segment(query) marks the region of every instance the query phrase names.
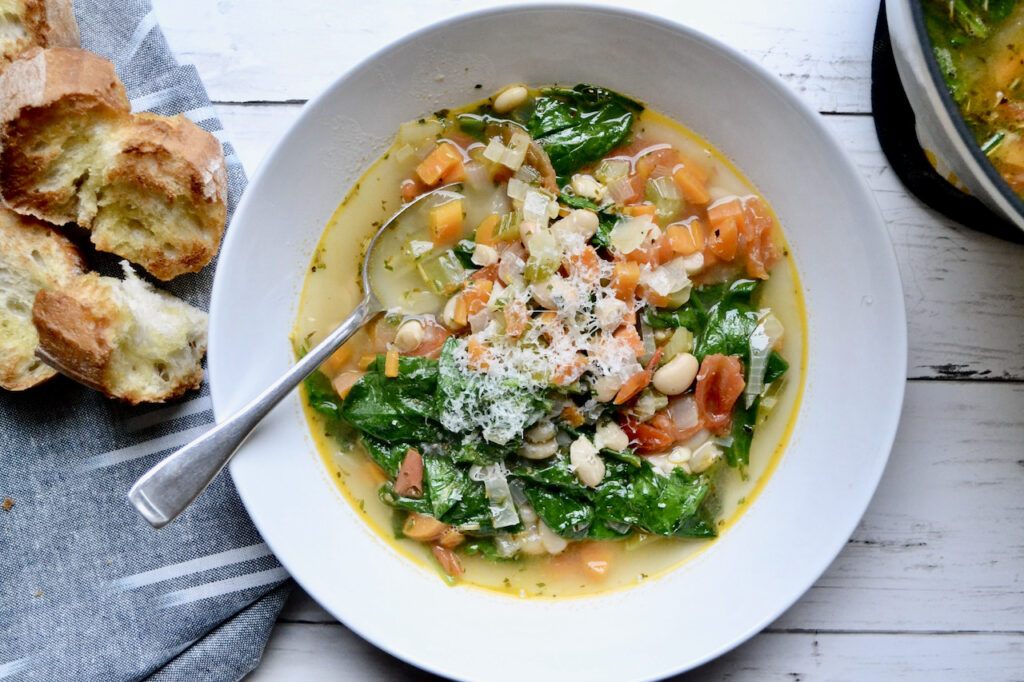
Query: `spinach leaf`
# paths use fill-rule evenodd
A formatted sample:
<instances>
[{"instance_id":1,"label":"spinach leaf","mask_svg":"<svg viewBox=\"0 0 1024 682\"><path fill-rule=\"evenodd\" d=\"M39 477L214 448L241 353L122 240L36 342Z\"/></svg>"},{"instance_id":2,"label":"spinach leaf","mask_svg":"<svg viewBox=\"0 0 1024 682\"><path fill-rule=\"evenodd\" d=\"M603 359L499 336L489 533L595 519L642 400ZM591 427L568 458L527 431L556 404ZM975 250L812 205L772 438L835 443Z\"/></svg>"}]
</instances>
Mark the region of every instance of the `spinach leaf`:
<instances>
[{"instance_id":1,"label":"spinach leaf","mask_svg":"<svg viewBox=\"0 0 1024 682\"><path fill-rule=\"evenodd\" d=\"M701 505L695 514L687 518L679 527L676 531L674 535L681 537L697 538L704 539L717 537L718 533L717 528L717 524L713 516L707 509L705 505Z\"/></svg>"},{"instance_id":2,"label":"spinach leaf","mask_svg":"<svg viewBox=\"0 0 1024 682\"><path fill-rule=\"evenodd\" d=\"M466 270L471 271L477 270L479 266L472 262L472 258L476 245L474 241L466 239L462 239L451 249L461 264Z\"/></svg>"},{"instance_id":3,"label":"spinach leaf","mask_svg":"<svg viewBox=\"0 0 1024 682\"><path fill-rule=\"evenodd\" d=\"M616 529L608 525L606 521L598 516L591 524L588 529L587 536L588 539L602 540L608 540L619 539L627 537L632 533L632 527L623 532Z\"/></svg>"},{"instance_id":4,"label":"spinach leaf","mask_svg":"<svg viewBox=\"0 0 1024 682\"><path fill-rule=\"evenodd\" d=\"M717 284L694 289L688 302L675 310L650 307L644 308L644 319L653 328L671 328L684 327L693 332L695 336L701 332L707 323L709 309L722 298L723 293L727 290L724 284Z\"/></svg>"},{"instance_id":5,"label":"spinach leaf","mask_svg":"<svg viewBox=\"0 0 1024 682\"><path fill-rule=\"evenodd\" d=\"M559 201L569 207L576 209L588 209L596 212L601 208L594 202L588 198L572 194L568 194L564 191L560 193Z\"/></svg>"},{"instance_id":6,"label":"spinach leaf","mask_svg":"<svg viewBox=\"0 0 1024 682\"><path fill-rule=\"evenodd\" d=\"M783 376L789 368L789 364L778 352L773 350L768 358L764 380L765 387Z\"/></svg>"},{"instance_id":7,"label":"spinach leaf","mask_svg":"<svg viewBox=\"0 0 1024 682\"><path fill-rule=\"evenodd\" d=\"M332 420L341 419L341 406L342 400L334 390L329 379L317 369L303 381L310 407Z\"/></svg>"},{"instance_id":8,"label":"spinach leaf","mask_svg":"<svg viewBox=\"0 0 1024 682\"><path fill-rule=\"evenodd\" d=\"M740 397L733 408L731 433L732 441L731 445L723 448L728 464L733 467L748 465L750 449L754 433L760 401L759 396L748 409L745 405L745 401Z\"/></svg>"},{"instance_id":9,"label":"spinach leaf","mask_svg":"<svg viewBox=\"0 0 1024 682\"><path fill-rule=\"evenodd\" d=\"M642 508L638 510L640 517L640 526L655 533L666 535L674 534L685 519L693 515L704 499L710 489L710 485L704 476L689 476L676 467L668 477L656 474L650 466L640 469L634 477L633 484L635 499L642 502Z\"/></svg>"},{"instance_id":10,"label":"spinach leaf","mask_svg":"<svg viewBox=\"0 0 1024 682\"><path fill-rule=\"evenodd\" d=\"M749 363L749 337L756 327L758 315L751 302L752 297L759 285L759 280L738 279L731 283L718 302L709 311L705 327L695 339L694 355L700 360L709 354L739 355L745 363Z\"/></svg>"},{"instance_id":11,"label":"spinach leaf","mask_svg":"<svg viewBox=\"0 0 1024 682\"><path fill-rule=\"evenodd\" d=\"M382 502L391 507L408 511L414 511L422 514L429 515L432 513L432 506L429 495L425 492L422 498L413 498L401 496L395 493L392 482L386 482L381 485L378 490L378 496Z\"/></svg>"},{"instance_id":12,"label":"spinach leaf","mask_svg":"<svg viewBox=\"0 0 1024 682\"><path fill-rule=\"evenodd\" d=\"M558 176L567 176L589 163L596 161L622 142L630 133L636 113L643 109L641 105L611 91L582 84L571 90L555 88L546 90L536 101L534 110L527 123L529 133L546 151Z\"/></svg>"},{"instance_id":13,"label":"spinach leaf","mask_svg":"<svg viewBox=\"0 0 1024 682\"><path fill-rule=\"evenodd\" d=\"M537 513L547 526L559 536L570 539L586 538L587 531L594 518L594 507L586 501L560 491L556 492L540 486L527 486L524 492Z\"/></svg>"},{"instance_id":14,"label":"spinach leaf","mask_svg":"<svg viewBox=\"0 0 1024 682\"><path fill-rule=\"evenodd\" d=\"M460 548L467 556L480 555L492 562L503 561L512 561L514 557L506 557L499 554L496 546L492 540L488 538L472 539Z\"/></svg>"},{"instance_id":15,"label":"spinach leaf","mask_svg":"<svg viewBox=\"0 0 1024 682\"><path fill-rule=\"evenodd\" d=\"M520 463L510 469L510 474L524 481L558 489L562 491L570 491L580 495L588 494L589 489L580 482L571 468L568 456L562 454L545 461L542 466L529 460L520 460Z\"/></svg>"},{"instance_id":16,"label":"spinach leaf","mask_svg":"<svg viewBox=\"0 0 1024 682\"><path fill-rule=\"evenodd\" d=\"M480 535L492 535L498 532L509 533L517 532L523 528L522 524L504 527L499 530L494 528L484 483L470 480L467 467L461 466L457 468L462 477L461 488L462 498L440 520L445 523L471 532Z\"/></svg>"},{"instance_id":17,"label":"spinach leaf","mask_svg":"<svg viewBox=\"0 0 1024 682\"><path fill-rule=\"evenodd\" d=\"M460 442L450 445L446 454L454 461L482 465L492 464L503 460L518 449L519 441L514 441L503 446L484 441L477 434L473 433L464 436Z\"/></svg>"},{"instance_id":18,"label":"spinach leaf","mask_svg":"<svg viewBox=\"0 0 1024 682\"><path fill-rule=\"evenodd\" d=\"M406 443L391 443L363 434L362 439L362 444L371 458L375 462L392 478L396 478L403 460L409 448Z\"/></svg>"},{"instance_id":19,"label":"spinach leaf","mask_svg":"<svg viewBox=\"0 0 1024 682\"><path fill-rule=\"evenodd\" d=\"M368 368L368 373L353 386L341 406L341 416L364 433L386 441L431 442L446 440L447 434L436 420L435 396L437 388L437 362L426 358L400 356L398 377L389 378L384 375L385 358L381 354Z\"/></svg>"},{"instance_id":20,"label":"spinach leaf","mask_svg":"<svg viewBox=\"0 0 1024 682\"><path fill-rule=\"evenodd\" d=\"M462 499L468 478L454 463L444 457L432 456L425 456L423 460L424 468L424 481L425 489L429 492L432 508L432 515L436 518L440 519Z\"/></svg>"}]
</instances>

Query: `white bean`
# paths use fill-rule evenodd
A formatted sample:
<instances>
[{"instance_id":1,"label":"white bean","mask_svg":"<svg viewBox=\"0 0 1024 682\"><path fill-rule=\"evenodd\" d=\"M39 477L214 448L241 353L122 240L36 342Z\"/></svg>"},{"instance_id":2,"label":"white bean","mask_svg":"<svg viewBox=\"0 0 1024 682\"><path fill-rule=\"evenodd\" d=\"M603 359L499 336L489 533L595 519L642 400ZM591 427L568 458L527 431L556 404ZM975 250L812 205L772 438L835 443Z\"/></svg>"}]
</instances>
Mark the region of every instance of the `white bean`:
<instances>
[{"instance_id":1,"label":"white bean","mask_svg":"<svg viewBox=\"0 0 1024 682\"><path fill-rule=\"evenodd\" d=\"M499 258L497 251L494 247L484 244L477 243L475 247L471 259L473 263L479 266L484 267L491 265L497 262Z\"/></svg>"},{"instance_id":2,"label":"white bean","mask_svg":"<svg viewBox=\"0 0 1024 682\"><path fill-rule=\"evenodd\" d=\"M456 323L454 318L458 295L451 297L447 302L442 313L442 322L449 330L455 330L465 325L463 325Z\"/></svg>"},{"instance_id":3,"label":"white bean","mask_svg":"<svg viewBox=\"0 0 1024 682\"><path fill-rule=\"evenodd\" d=\"M554 533L542 520L538 520L537 525L538 534L546 550L551 554L558 554L563 551L568 545L568 541Z\"/></svg>"},{"instance_id":4,"label":"white bean","mask_svg":"<svg viewBox=\"0 0 1024 682\"><path fill-rule=\"evenodd\" d=\"M627 435L619 425L613 421L608 421L596 427L594 445L598 450L606 448L617 451L625 450L629 444L629 439Z\"/></svg>"},{"instance_id":5,"label":"white bean","mask_svg":"<svg viewBox=\"0 0 1024 682\"><path fill-rule=\"evenodd\" d=\"M604 478L606 470L605 465L593 443L584 436L580 436L570 447L570 461L580 482L589 487L597 487Z\"/></svg>"},{"instance_id":6,"label":"white bean","mask_svg":"<svg viewBox=\"0 0 1024 682\"><path fill-rule=\"evenodd\" d=\"M579 196L589 198L599 202L603 200L606 193L606 188L591 175L583 174L576 174L572 176L571 183L574 192Z\"/></svg>"},{"instance_id":7,"label":"white bean","mask_svg":"<svg viewBox=\"0 0 1024 682\"><path fill-rule=\"evenodd\" d=\"M610 297L599 298L595 304L594 309L595 316L600 328L606 331L611 331L618 328L627 311L627 304L619 299Z\"/></svg>"},{"instance_id":8,"label":"white bean","mask_svg":"<svg viewBox=\"0 0 1024 682\"><path fill-rule=\"evenodd\" d=\"M614 398L624 382L622 379L611 375L607 375L601 377L594 382L594 390L596 399L601 402L609 402Z\"/></svg>"},{"instance_id":9,"label":"white bean","mask_svg":"<svg viewBox=\"0 0 1024 682\"><path fill-rule=\"evenodd\" d=\"M526 431L524 435L527 441L534 443L542 443L555 438L557 432L553 423L545 420L538 423Z\"/></svg>"},{"instance_id":10,"label":"white bean","mask_svg":"<svg viewBox=\"0 0 1024 682\"><path fill-rule=\"evenodd\" d=\"M560 237L559 241L565 241L563 234L571 233L583 236L584 241L589 240L596 232L599 226L599 219L595 212L584 209L575 209L566 216L552 224L551 229L556 235Z\"/></svg>"},{"instance_id":11,"label":"white bean","mask_svg":"<svg viewBox=\"0 0 1024 682\"><path fill-rule=\"evenodd\" d=\"M667 395L678 395L687 390L693 382L699 370L699 364L695 356L689 353L680 353L667 363L656 371L653 377L652 383L657 390Z\"/></svg>"},{"instance_id":12,"label":"white bean","mask_svg":"<svg viewBox=\"0 0 1024 682\"><path fill-rule=\"evenodd\" d=\"M528 92L527 88L521 85L514 85L506 88L499 93L495 98L492 107L496 113L506 113L514 109L523 104L528 96Z\"/></svg>"},{"instance_id":13,"label":"white bean","mask_svg":"<svg viewBox=\"0 0 1024 682\"><path fill-rule=\"evenodd\" d=\"M404 322L397 331L394 341L395 348L401 352L409 352L415 350L422 342L424 335L424 329L423 324L418 320L412 319Z\"/></svg>"},{"instance_id":14,"label":"white bean","mask_svg":"<svg viewBox=\"0 0 1024 682\"><path fill-rule=\"evenodd\" d=\"M526 459L535 460L545 459L550 457L557 453L558 449L558 442L554 439L539 443L525 443L518 449L518 454Z\"/></svg>"}]
</instances>

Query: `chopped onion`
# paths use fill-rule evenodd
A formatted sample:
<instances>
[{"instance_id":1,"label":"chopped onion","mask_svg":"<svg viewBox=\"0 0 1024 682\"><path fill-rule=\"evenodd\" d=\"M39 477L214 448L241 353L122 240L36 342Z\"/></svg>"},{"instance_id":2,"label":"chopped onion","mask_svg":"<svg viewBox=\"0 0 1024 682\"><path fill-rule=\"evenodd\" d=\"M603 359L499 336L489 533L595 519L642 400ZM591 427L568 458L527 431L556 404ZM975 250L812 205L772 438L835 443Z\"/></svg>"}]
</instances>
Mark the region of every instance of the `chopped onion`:
<instances>
[{"instance_id":1,"label":"chopped onion","mask_svg":"<svg viewBox=\"0 0 1024 682\"><path fill-rule=\"evenodd\" d=\"M404 144L396 150L394 154L395 160L401 163L408 161L415 153L415 149L409 144Z\"/></svg>"},{"instance_id":2,"label":"chopped onion","mask_svg":"<svg viewBox=\"0 0 1024 682\"><path fill-rule=\"evenodd\" d=\"M501 163L503 156L506 151L506 148L498 137L491 137L483 153L484 158L495 163Z\"/></svg>"},{"instance_id":3,"label":"chopped onion","mask_svg":"<svg viewBox=\"0 0 1024 682\"><path fill-rule=\"evenodd\" d=\"M524 220L532 221L542 227L547 227L549 219L549 208L551 203L551 198L547 194L537 190L530 190L525 195L523 207L523 214Z\"/></svg>"},{"instance_id":4,"label":"chopped onion","mask_svg":"<svg viewBox=\"0 0 1024 682\"><path fill-rule=\"evenodd\" d=\"M656 346L653 329L642 316L641 319L641 339L644 349L643 359L645 365L656 350Z\"/></svg>"},{"instance_id":5,"label":"chopped onion","mask_svg":"<svg viewBox=\"0 0 1024 682\"><path fill-rule=\"evenodd\" d=\"M767 366L767 361L772 349L771 339L765 332L763 320L756 326L749 339L749 350L750 358L747 381L744 391L744 395L746 407L750 408L763 389L763 382Z\"/></svg>"},{"instance_id":6,"label":"chopped onion","mask_svg":"<svg viewBox=\"0 0 1024 682\"><path fill-rule=\"evenodd\" d=\"M409 256L415 260L417 260L434 249L434 243L429 241L417 240L410 240L406 246L406 250Z\"/></svg>"},{"instance_id":7,"label":"chopped onion","mask_svg":"<svg viewBox=\"0 0 1024 682\"><path fill-rule=\"evenodd\" d=\"M698 424L699 420L699 415L695 399L692 395L685 395L685 396L674 398L669 402L668 409L670 415L674 423L679 430L684 431L692 428Z\"/></svg>"},{"instance_id":8,"label":"chopped onion","mask_svg":"<svg viewBox=\"0 0 1024 682\"><path fill-rule=\"evenodd\" d=\"M491 186L492 181L491 176L487 168L481 163L474 161L470 161L465 164L466 181L471 188L478 190L482 190Z\"/></svg>"},{"instance_id":9,"label":"chopped onion","mask_svg":"<svg viewBox=\"0 0 1024 682\"><path fill-rule=\"evenodd\" d=\"M495 463L484 466L475 465L470 467L469 474L471 480L483 482L488 500L493 523L496 529L516 525L520 522L505 473L500 463Z\"/></svg>"},{"instance_id":10,"label":"chopped onion","mask_svg":"<svg viewBox=\"0 0 1024 682\"><path fill-rule=\"evenodd\" d=\"M608 194L616 203L623 204L633 199L635 195L634 189L628 176L624 176L617 179L608 184L607 188Z\"/></svg>"},{"instance_id":11,"label":"chopped onion","mask_svg":"<svg viewBox=\"0 0 1024 682\"><path fill-rule=\"evenodd\" d=\"M507 187L507 195L512 199L520 201L524 201L526 199L527 195L530 190L530 186L525 182L514 177L509 179Z\"/></svg>"},{"instance_id":12,"label":"chopped onion","mask_svg":"<svg viewBox=\"0 0 1024 682\"><path fill-rule=\"evenodd\" d=\"M540 173L530 165L522 165L515 173L513 177L518 180L530 185L535 184L536 181L540 179Z\"/></svg>"},{"instance_id":13,"label":"chopped onion","mask_svg":"<svg viewBox=\"0 0 1024 682\"><path fill-rule=\"evenodd\" d=\"M605 525L616 532L621 534L625 534L629 533L632 527L631 525L610 520L604 520Z\"/></svg>"},{"instance_id":14,"label":"chopped onion","mask_svg":"<svg viewBox=\"0 0 1024 682\"><path fill-rule=\"evenodd\" d=\"M512 558L519 552L519 546L511 534L505 533L498 533L492 538L497 551L498 556L505 558Z\"/></svg>"},{"instance_id":15,"label":"chopped onion","mask_svg":"<svg viewBox=\"0 0 1024 682\"><path fill-rule=\"evenodd\" d=\"M519 169L522 165L529 147L530 141L529 135L519 129L513 133L508 145L503 152L500 161L501 164L515 171Z\"/></svg>"},{"instance_id":16,"label":"chopped onion","mask_svg":"<svg viewBox=\"0 0 1024 682\"><path fill-rule=\"evenodd\" d=\"M652 270L648 270L641 274L640 282L661 296L668 296L689 287L691 283L687 274L684 258L676 258Z\"/></svg>"},{"instance_id":17,"label":"chopped onion","mask_svg":"<svg viewBox=\"0 0 1024 682\"><path fill-rule=\"evenodd\" d=\"M596 169L594 174L597 179L606 184L628 175L630 168L630 161L623 159L608 159L601 162Z\"/></svg>"},{"instance_id":18,"label":"chopped onion","mask_svg":"<svg viewBox=\"0 0 1024 682\"><path fill-rule=\"evenodd\" d=\"M621 220L612 228L609 239L612 247L623 254L630 253L639 247L647 236L653 225L649 216L638 216Z\"/></svg>"}]
</instances>

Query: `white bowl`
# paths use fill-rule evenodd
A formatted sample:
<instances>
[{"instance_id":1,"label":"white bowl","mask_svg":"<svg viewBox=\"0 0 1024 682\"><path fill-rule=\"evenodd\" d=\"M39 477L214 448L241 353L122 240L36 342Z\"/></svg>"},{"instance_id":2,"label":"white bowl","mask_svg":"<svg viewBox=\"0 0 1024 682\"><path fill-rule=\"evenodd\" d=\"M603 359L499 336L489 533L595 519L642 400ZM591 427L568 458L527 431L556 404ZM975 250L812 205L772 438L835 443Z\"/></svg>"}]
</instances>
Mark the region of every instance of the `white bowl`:
<instances>
[{"instance_id":1,"label":"white bowl","mask_svg":"<svg viewBox=\"0 0 1024 682\"><path fill-rule=\"evenodd\" d=\"M739 521L695 559L659 579L601 596L554 601L512 598L470 587L449 588L433 573L412 563L372 532L333 486L313 446L295 394L277 408L232 462L231 473L252 518L277 557L308 593L354 631L398 657L445 676L497 680L654 678L691 668L741 643L775 619L815 581L846 542L870 500L886 462L900 414L906 368L905 318L899 276L885 227L862 179L817 116L773 76L732 49L685 27L639 13L574 6L528 6L476 13L434 25L388 47L343 76L309 104L252 180L223 245L213 293L209 359L215 413L221 419L282 373L293 359L289 342L305 272L323 228L350 186L386 146L400 123L439 108L471 102L509 82L600 84L636 97L702 135L739 166L776 209L805 286L809 353L805 392L792 439L768 485Z\"/></svg>"}]
</instances>

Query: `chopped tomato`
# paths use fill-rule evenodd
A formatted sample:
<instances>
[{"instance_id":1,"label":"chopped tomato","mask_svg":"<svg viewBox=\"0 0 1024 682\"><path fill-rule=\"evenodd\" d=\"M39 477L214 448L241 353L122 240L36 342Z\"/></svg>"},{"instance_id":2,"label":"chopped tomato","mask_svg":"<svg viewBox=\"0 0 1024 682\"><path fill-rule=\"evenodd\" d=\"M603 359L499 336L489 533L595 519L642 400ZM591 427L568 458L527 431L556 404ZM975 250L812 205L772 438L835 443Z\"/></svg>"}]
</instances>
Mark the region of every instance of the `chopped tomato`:
<instances>
[{"instance_id":1,"label":"chopped tomato","mask_svg":"<svg viewBox=\"0 0 1024 682\"><path fill-rule=\"evenodd\" d=\"M768 279L768 270L775 263L779 256L773 238L773 221L768 211L759 198L746 199L744 210L744 219L741 234L746 260L746 271L748 276L760 279Z\"/></svg>"},{"instance_id":2,"label":"chopped tomato","mask_svg":"<svg viewBox=\"0 0 1024 682\"><path fill-rule=\"evenodd\" d=\"M665 450L676 442L673 434L649 422L645 423L627 414L619 424L629 438L631 443L635 443L635 449L642 454L652 454Z\"/></svg>"},{"instance_id":3,"label":"chopped tomato","mask_svg":"<svg viewBox=\"0 0 1024 682\"><path fill-rule=\"evenodd\" d=\"M668 148L659 148L644 154L636 161L636 173L646 181L649 178L670 175L674 166L678 163L678 155L675 150Z\"/></svg>"},{"instance_id":4,"label":"chopped tomato","mask_svg":"<svg viewBox=\"0 0 1024 682\"><path fill-rule=\"evenodd\" d=\"M695 394L700 420L704 427L719 436L727 435L731 429L733 406L743 391L745 386L742 363L738 357L715 354L706 356L702 362L697 376Z\"/></svg>"},{"instance_id":5,"label":"chopped tomato","mask_svg":"<svg viewBox=\"0 0 1024 682\"><path fill-rule=\"evenodd\" d=\"M634 397L652 381L653 372L646 370L640 370L633 375L621 386L614 399L612 404L619 405L623 404Z\"/></svg>"},{"instance_id":6,"label":"chopped tomato","mask_svg":"<svg viewBox=\"0 0 1024 682\"><path fill-rule=\"evenodd\" d=\"M444 327L429 319L424 321L424 336L419 346L413 351L407 353L407 355L421 357L425 357L436 359L440 354L441 349L450 334Z\"/></svg>"},{"instance_id":7,"label":"chopped tomato","mask_svg":"<svg viewBox=\"0 0 1024 682\"><path fill-rule=\"evenodd\" d=\"M420 498L423 493L423 460L419 452L413 448L408 448L397 475L394 487L394 493L405 497Z\"/></svg>"},{"instance_id":8,"label":"chopped tomato","mask_svg":"<svg viewBox=\"0 0 1024 682\"><path fill-rule=\"evenodd\" d=\"M454 578L458 578L463 574L464 570L456 554L450 549L439 544L434 544L431 547L433 553L447 574Z\"/></svg>"},{"instance_id":9,"label":"chopped tomato","mask_svg":"<svg viewBox=\"0 0 1024 682\"><path fill-rule=\"evenodd\" d=\"M331 382L334 389L341 398L345 398L351 389L366 373L365 371L355 370L344 370L335 376Z\"/></svg>"}]
</instances>

